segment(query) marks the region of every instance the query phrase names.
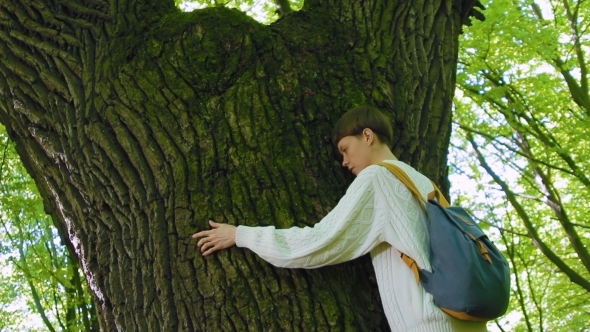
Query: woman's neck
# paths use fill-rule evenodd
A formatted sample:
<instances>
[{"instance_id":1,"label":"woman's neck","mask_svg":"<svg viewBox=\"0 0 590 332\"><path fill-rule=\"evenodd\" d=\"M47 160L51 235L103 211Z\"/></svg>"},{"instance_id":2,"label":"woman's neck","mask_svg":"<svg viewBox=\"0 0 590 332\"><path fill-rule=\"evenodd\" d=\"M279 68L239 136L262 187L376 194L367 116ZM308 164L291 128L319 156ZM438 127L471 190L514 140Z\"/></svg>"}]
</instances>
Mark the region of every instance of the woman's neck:
<instances>
[{"instance_id":1,"label":"woman's neck","mask_svg":"<svg viewBox=\"0 0 590 332\"><path fill-rule=\"evenodd\" d=\"M379 163L380 162L384 160L397 160L396 156L392 153L388 146L384 144L380 144L374 147L374 153L373 164Z\"/></svg>"}]
</instances>

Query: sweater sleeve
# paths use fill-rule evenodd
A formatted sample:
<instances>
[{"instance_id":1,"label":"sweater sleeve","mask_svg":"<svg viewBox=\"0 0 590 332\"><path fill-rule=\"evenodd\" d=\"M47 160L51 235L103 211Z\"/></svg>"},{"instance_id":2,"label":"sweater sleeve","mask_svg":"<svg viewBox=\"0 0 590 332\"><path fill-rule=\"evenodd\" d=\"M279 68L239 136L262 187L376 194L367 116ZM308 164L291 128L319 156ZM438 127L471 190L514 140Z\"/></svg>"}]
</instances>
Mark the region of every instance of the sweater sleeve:
<instances>
[{"instance_id":1,"label":"sweater sleeve","mask_svg":"<svg viewBox=\"0 0 590 332\"><path fill-rule=\"evenodd\" d=\"M270 263L278 267L301 268L314 268L348 261L366 254L381 242L382 227L375 219L373 175L374 169L367 168L360 173L350 186L346 193L334 209L319 222L312 227L294 227L287 229L277 229L273 226L257 227L238 226L236 234L236 243L238 247L244 247L248 248Z\"/></svg>"}]
</instances>

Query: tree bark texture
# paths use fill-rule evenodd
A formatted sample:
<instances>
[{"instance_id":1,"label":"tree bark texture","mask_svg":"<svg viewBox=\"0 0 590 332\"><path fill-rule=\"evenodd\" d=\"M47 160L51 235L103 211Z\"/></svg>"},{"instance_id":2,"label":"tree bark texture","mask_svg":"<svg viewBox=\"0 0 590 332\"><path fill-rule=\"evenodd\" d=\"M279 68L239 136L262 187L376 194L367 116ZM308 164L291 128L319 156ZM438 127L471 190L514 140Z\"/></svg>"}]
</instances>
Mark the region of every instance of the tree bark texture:
<instances>
[{"instance_id":1,"label":"tree bark texture","mask_svg":"<svg viewBox=\"0 0 590 332\"><path fill-rule=\"evenodd\" d=\"M341 166L329 137L334 124L347 108L364 103L378 106L391 117L395 134L393 153L447 188L445 179L460 25L471 11L472 1L428 0L306 1L303 11L290 13L268 27L260 24L238 11L215 7L188 13L178 12L172 1L34 0L0 0L0 117L44 199L46 208L80 261L98 307L101 328L106 331L166 331L387 330L370 262L366 257L346 264L313 270L276 269L248 251L234 248L203 259L189 235L208 226L206 220L247 225L305 226L319 221L337 202L352 179Z\"/></svg>"}]
</instances>

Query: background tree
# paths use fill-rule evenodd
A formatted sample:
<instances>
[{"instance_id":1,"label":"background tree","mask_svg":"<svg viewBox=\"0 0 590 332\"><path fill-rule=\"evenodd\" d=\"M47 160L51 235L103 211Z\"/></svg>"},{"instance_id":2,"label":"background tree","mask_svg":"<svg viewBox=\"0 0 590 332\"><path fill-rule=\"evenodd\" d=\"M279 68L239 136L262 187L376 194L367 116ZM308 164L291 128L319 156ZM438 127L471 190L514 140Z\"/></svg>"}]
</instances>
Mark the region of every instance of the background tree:
<instances>
[{"instance_id":1,"label":"background tree","mask_svg":"<svg viewBox=\"0 0 590 332\"><path fill-rule=\"evenodd\" d=\"M497 0L486 5L486 22L476 22L463 36L457 84L463 97L456 99L458 128L454 151L455 169L476 180L480 194L473 198L473 209L479 211L481 218L501 231L501 238L513 268L513 308L517 314L509 315L514 321L501 323L507 330L526 331L581 331L588 327L590 307L590 226L588 215L590 184L588 155L590 151L590 96L588 90L588 60L590 3L583 1L511 1Z\"/></svg>"},{"instance_id":2,"label":"background tree","mask_svg":"<svg viewBox=\"0 0 590 332\"><path fill-rule=\"evenodd\" d=\"M390 114L396 132L393 153L446 187L446 161L459 34L476 1L306 1L301 11L288 14L269 26L259 24L240 12L219 6L182 14L171 1L31 0L0 0L0 118L44 200L44 204L70 249L75 252L91 287L103 330L237 330L285 329L290 330L336 329L375 330L386 326L368 260L312 271L275 269L244 250L231 250L206 260L199 256L189 236L209 220L250 225L273 224L279 227L310 225L326 213L343 193L351 178L340 167L328 136L334 123L347 108L359 104L374 104Z\"/></svg>"},{"instance_id":3,"label":"background tree","mask_svg":"<svg viewBox=\"0 0 590 332\"><path fill-rule=\"evenodd\" d=\"M32 316L39 315L45 331L98 331L98 320L83 276L76 261L60 242L50 217L43 212L42 202L31 179L26 173L5 133L4 128L0 126L0 268L2 275L0 286L0 301L4 304L0 308L0 331L14 331L17 326L28 331L36 331L38 326Z\"/></svg>"}]
</instances>

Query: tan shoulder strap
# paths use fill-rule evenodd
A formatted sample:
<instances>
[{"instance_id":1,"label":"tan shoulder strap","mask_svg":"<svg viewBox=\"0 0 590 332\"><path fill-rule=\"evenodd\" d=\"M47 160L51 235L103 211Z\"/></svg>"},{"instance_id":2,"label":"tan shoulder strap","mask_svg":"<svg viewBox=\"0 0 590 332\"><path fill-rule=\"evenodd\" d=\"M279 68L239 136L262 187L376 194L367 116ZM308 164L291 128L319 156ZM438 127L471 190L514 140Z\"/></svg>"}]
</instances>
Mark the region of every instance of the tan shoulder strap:
<instances>
[{"instance_id":1,"label":"tan shoulder strap","mask_svg":"<svg viewBox=\"0 0 590 332\"><path fill-rule=\"evenodd\" d=\"M410 191L420 200L426 203L427 199L421 194L413 182L410 178L401 168L396 165L384 162L381 162L377 164L385 167L393 173L401 182L405 184ZM431 181L435 190L428 194L428 199L436 198L440 205L444 207L448 207L450 205L440 190L435 183Z\"/></svg>"},{"instance_id":2,"label":"tan shoulder strap","mask_svg":"<svg viewBox=\"0 0 590 332\"><path fill-rule=\"evenodd\" d=\"M389 170L419 199L425 203L427 203L427 199L424 198L408 175L399 167L396 165L384 162L381 162L377 164L383 166ZM402 252L398 250L400 257L407 266L411 269L413 273L417 283L419 283L420 279L419 272L420 268L414 259ZM445 207L449 206L449 204L442 194L439 189L434 182L431 181L434 187L434 191L430 192L428 195L428 199L432 199L436 197L437 201L443 206Z\"/></svg>"}]
</instances>

